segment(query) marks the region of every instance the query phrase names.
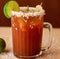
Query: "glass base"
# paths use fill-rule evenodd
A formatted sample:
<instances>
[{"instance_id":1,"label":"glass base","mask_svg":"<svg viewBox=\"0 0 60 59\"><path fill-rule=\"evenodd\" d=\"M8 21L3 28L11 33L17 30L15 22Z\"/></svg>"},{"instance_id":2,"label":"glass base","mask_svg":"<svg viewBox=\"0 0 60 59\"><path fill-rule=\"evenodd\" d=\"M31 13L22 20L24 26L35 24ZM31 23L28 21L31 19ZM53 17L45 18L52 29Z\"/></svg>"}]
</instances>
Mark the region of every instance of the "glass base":
<instances>
[{"instance_id":1,"label":"glass base","mask_svg":"<svg viewBox=\"0 0 60 59\"><path fill-rule=\"evenodd\" d=\"M42 51L40 51L40 53L36 55L30 56L18 56L15 54L14 54L17 58L26 59L33 59L37 58L42 55Z\"/></svg>"}]
</instances>

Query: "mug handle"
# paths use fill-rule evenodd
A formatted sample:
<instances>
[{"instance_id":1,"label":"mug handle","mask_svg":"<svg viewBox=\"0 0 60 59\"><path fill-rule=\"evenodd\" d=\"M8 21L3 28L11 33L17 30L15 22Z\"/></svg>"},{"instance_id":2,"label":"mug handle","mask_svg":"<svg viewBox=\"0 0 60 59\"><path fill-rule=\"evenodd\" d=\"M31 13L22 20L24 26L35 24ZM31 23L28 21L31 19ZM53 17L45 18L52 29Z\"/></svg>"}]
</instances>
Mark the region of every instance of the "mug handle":
<instances>
[{"instance_id":1,"label":"mug handle","mask_svg":"<svg viewBox=\"0 0 60 59\"><path fill-rule=\"evenodd\" d=\"M43 27L48 29L49 31L49 42L47 47L42 47L42 51L46 51L51 47L52 43L52 25L50 23L46 22L44 22Z\"/></svg>"}]
</instances>

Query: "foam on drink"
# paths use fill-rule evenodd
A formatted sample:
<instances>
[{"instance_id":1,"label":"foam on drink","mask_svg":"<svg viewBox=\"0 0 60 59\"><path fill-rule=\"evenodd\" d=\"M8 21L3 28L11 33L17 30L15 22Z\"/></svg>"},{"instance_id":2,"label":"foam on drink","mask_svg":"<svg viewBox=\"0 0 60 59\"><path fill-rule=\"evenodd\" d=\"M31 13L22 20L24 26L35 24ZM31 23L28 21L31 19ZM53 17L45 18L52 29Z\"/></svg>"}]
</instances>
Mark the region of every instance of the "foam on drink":
<instances>
[{"instance_id":1,"label":"foam on drink","mask_svg":"<svg viewBox=\"0 0 60 59\"><path fill-rule=\"evenodd\" d=\"M20 7L20 11L19 12L13 11L12 10L12 15L16 15L18 17L22 17L20 16L24 17L28 17L27 18L30 16L41 16L45 15L45 11L42 7L41 5L37 5L36 7Z\"/></svg>"}]
</instances>

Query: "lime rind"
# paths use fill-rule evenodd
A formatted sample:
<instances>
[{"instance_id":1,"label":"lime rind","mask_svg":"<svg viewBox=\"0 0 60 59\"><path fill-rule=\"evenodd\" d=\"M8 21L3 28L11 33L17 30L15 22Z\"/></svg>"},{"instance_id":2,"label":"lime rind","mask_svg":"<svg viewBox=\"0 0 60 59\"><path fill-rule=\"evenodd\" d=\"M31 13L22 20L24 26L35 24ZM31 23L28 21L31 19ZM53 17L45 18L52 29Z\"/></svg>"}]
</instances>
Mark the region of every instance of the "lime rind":
<instances>
[{"instance_id":1,"label":"lime rind","mask_svg":"<svg viewBox=\"0 0 60 59\"><path fill-rule=\"evenodd\" d=\"M7 13L6 9L8 5L8 2L7 2L3 9L5 17L10 18Z\"/></svg>"},{"instance_id":2,"label":"lime rind","mask_svg":"<svg viewBox=\"0 0 60 59\"><path fill-rule=\"evenodd\" d=\"M15 1L9 1L9 3L8 1L4 7L4 13L7 18L11 18L12 17L12 13L10 12L15 11L19 11L20 9L18 3Z\"/></svg>"}]
</instances>

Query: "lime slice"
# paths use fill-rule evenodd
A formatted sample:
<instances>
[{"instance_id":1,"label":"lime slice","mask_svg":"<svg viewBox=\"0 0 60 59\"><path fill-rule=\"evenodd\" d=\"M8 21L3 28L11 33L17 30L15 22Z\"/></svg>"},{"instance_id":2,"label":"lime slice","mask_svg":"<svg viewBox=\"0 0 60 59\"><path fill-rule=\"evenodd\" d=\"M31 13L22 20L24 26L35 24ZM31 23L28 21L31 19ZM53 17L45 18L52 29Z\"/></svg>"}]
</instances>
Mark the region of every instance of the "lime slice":
<instances>
[{"instance_id":1,"label":"lime slice","mask_svg":"<svg viewBox=\"0 0 60 59\"><path fill-rule=\"evenodd\" d=\"M6 45L5 41L1 38L0 39L0 53L4 51L6 46Z\"/></svg>"},{"instance_id":2,"label":"lime slice","mask_svg":"<svg viewBox=\"0 0 60 59\"><path fill-rule=\"evenodd\" d=\"M20 10L19 7L18 3L15 1L10 1L6 3L3 10L4 10L4 13L7 18L11 18L12 14L10 13L13 11L19 11Z\"/></svg>"}]
</instances>

